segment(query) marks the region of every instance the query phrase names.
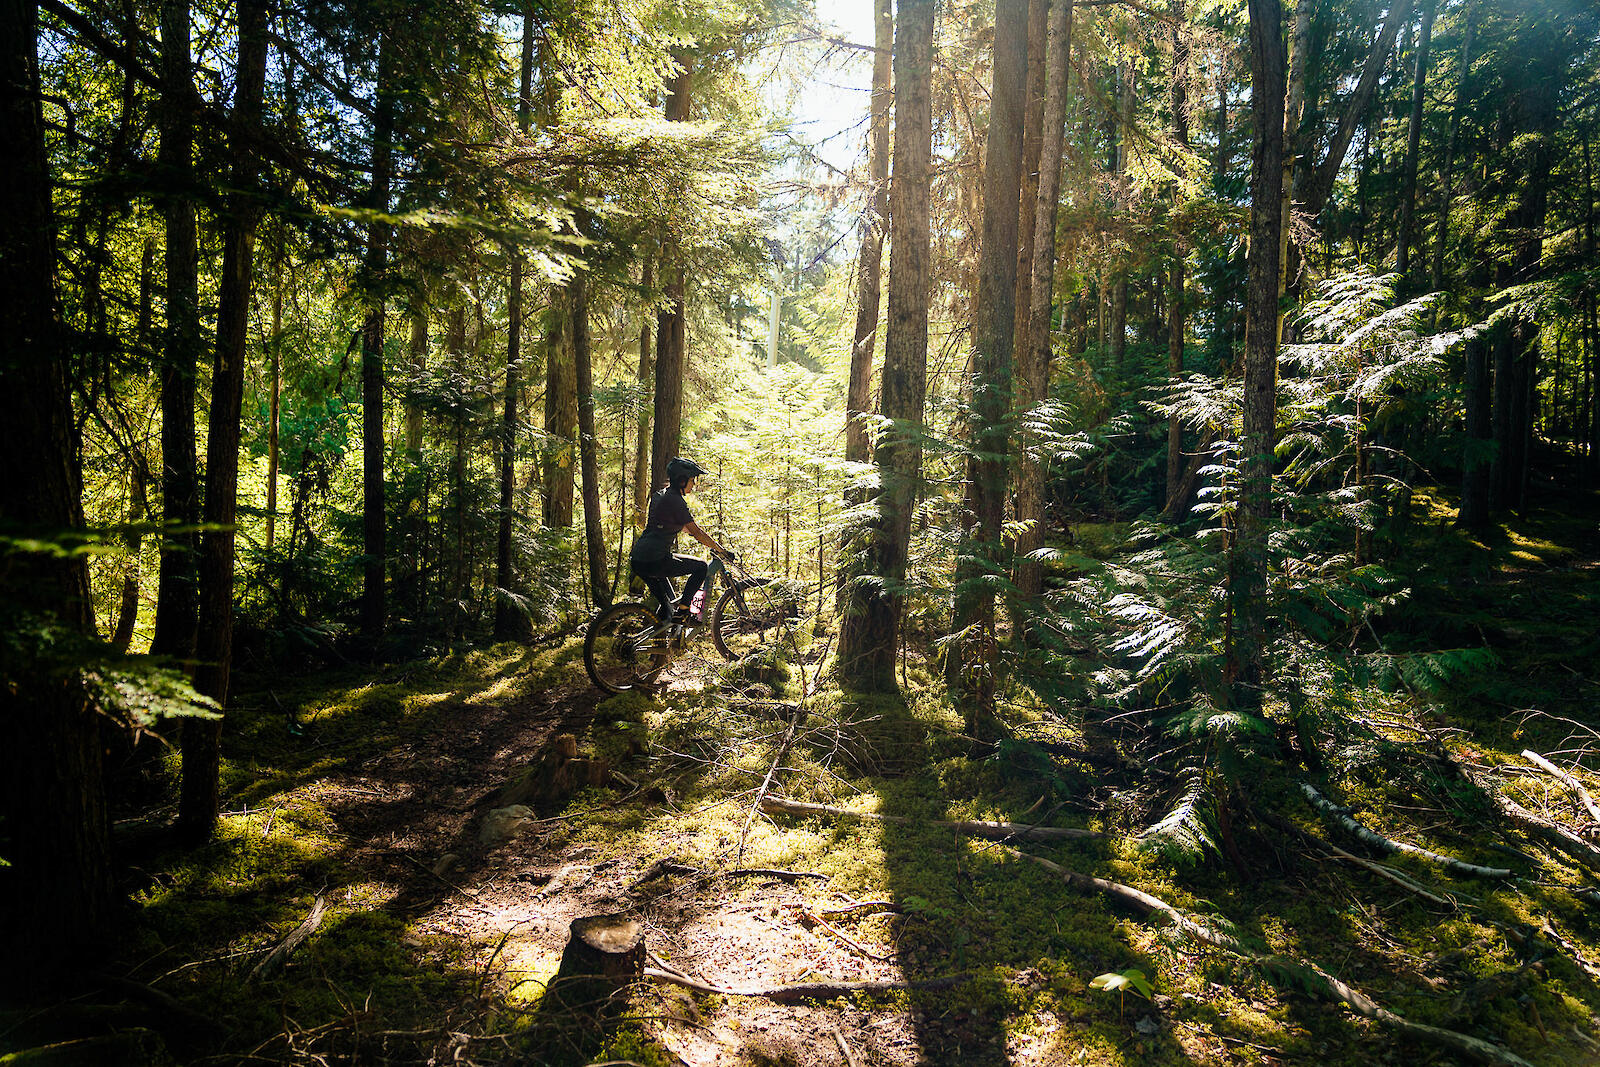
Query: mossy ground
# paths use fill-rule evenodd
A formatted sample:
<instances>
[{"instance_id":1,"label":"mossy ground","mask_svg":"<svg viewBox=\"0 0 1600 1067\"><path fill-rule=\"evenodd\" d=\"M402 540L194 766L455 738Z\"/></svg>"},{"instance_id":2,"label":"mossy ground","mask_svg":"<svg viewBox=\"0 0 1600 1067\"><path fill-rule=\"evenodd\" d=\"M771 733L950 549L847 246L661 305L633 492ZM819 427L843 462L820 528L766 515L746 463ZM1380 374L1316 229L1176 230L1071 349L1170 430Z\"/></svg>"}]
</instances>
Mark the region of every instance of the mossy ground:
<instances>
[{"instance_id":1,"label":"mossy ground","mask_svg":"<svg viewBox=\"0 0 1600 1067\"><path fill-rule=\"evenodd\" d=\"M1591 917L1594 877L1498 823L1486 803L1414 744L1408 721L1448 730L1456 757L1490 768L1519 764L1521 748L1567 753L1592 743L1600 548L1594 512L1535 512L1475 538L1449 526L1449 501L1424 497L1408 533L1414 595L1384 618L1383 637L1399 650L1492 646L1498 666L1418 694L1363 694L1359 710L1394 726L1380 762L1347 764L1334 783L1357 817L1387 835L1518 872L1513 882L1462 881L1412 859L1386 861L1455 905L1443 907L1333 859L1277 826L1243 817L1234 828L1237 856L1180 867L1130 842L1141 785L1012 744L978 760L928 669L913 661L905 699L808 693L803 724L777 775L785 795L908 819L905 823L751 817L751 806L788 726L780 711L729 704L716 684L681 685L658 700L632 695L601 701L585 682L576 641L533 653L511 645L375 671L353 667L305 679L244 679L227 727L224 819L215 841L197 852L147 844L128 857L129 913L115 970L172 997L187 1015L96 989L4 1015L0 1041L13 1048L122 1032L144 1062L706 1062L841 1063L841 1043L862 1062L978 1064L1453 1063L1450 1052L1400 1039L1306 993L1292 966L1275 970L1199 947L988 843L933 826L941 818L1037 819L1107 831L1106 839L1018 846L1076 871L1134 886L1192 914L1224 922L1258 954L1312 961L1410 1019L1496 1041L1534 1064L1585 1064L1600 1058L1600 934ZM650 984L603 1027L588 1027L543 1006L570 916L607 909L641 916L660 958L710 982L741 989L802 981L964 976L953 988L789 1007ZM494 851L475 844L480 805L561 730L624 773ZM1249 783L1253 802L1355 851L1296 800L1289 779L1263 772ZM279 973L253 974L262 953L302 921L320 894L328 909L320 927ZM1530 776L1517 795L1552 817L1580 826L1565 792ZM1135 968L1150 978L1156 999L1091 990L1096 975ZM733 867L773 867L827 875L827 882L716 876ZM636 881L649 864L665 857L706 873ZM1071 725L1040 719L1024 733L1078 741ZM794 702L815 668L793 665L784 681ZM813 918L852 901L884 902L857 914ZM1013 718L1038 718L1019 696Z\"/></svg>"}]
</instances>

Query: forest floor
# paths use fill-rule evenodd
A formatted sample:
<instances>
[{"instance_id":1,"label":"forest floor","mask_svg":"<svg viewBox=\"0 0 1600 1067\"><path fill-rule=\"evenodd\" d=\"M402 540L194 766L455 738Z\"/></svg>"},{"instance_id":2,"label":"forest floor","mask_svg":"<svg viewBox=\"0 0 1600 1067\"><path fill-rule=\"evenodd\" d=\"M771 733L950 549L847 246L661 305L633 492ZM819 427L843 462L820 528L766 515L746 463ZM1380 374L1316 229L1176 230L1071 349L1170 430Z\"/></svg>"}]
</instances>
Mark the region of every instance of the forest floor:
<instances>
[{"instance_id":1,"label":"forest floor","mask_svg":"<svg viewBox=\"0 0 1600 1067\"><path fill-rule=\"evenodd\" d=\"M1459 1063L1466 1053L1359 1015L1316 993L1311 964L1409 1020L1477 1038L1536 1065L1600 1063L1600 874L1497 815L1485 781L1586 841L1599 830L1565 786L1519 754L1539 751L1600 793L1600 505L1591 497L1579 513L1534 510L1477 541L1449 528L1444 502L1421 500L1408 557L1427 561L1383 635L1398 648L1493 648L1496 665L1421 697L1403 691L1354 712L1375 724L1365 752L1348 753L1317 782L1375 831L1474 863L1511 869L1513 878L1465 878L1411 857L1384 857L1322 820L1281 767L1252 770L1251 809L1235 818L1228 857L1181 867L1137 847L1132 834L1162 812L1159 784L1112 744L1054 725L1055 751L1017 742L978 759L938 686L913 662L906 699L846 700L798 666L783 693L736 693L715 662L680 660L665 694L602 699L584 674L577 640L540 648L508 645L401 665L246 678L228 724L222 833L191 853L162 844L147 813L121 827L130 905L121 948L76 995L0 1011L0 1050L37 1049L0 1062L307 1063L976 1064ZM602 1020L544 1002L574 917L621 912L643 924L654 967L743 992L794 983L952 978L950 985L781 1003L769 997L710 994L647 979ZM598 783L525 815L500 844L481 838L490 815L568 733L603 772ZM1248 953L1214 949L1019 856L1016 850L1143 892L1234 933ZM952 819L1030 820L1106 833L1063 842L984 841L935 824ZM906 820L770 816L752 810L797 709L799 726L773 777L772 793ZM1095 978L1138 969L1149 990L1092 989ZM286 958L267 955L313 916L315 928ZM1050 720L1018 709L1038 738ZM1340 859L1334 845L1382 868Z\"/></svg>"}]
</instances>

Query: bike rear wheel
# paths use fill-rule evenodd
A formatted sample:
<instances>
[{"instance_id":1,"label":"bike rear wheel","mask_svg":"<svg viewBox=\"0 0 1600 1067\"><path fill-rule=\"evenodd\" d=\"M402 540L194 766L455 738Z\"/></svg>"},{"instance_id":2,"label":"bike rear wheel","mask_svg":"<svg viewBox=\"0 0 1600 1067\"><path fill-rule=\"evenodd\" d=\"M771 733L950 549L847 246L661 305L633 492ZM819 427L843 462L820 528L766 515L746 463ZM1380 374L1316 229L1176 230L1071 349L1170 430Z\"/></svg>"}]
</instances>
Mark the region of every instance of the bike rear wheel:
<instances>
[{"instance_id":1,"label":"bike rear wheel","mask_svg":"<svg viewBox=\"0 0 1600 1067\"><path fill-rule=\"evenodd\" d=\"M670 656L667 632L650 609L640 603L624 602L604 609L591 620L584 642L585 666L593 682L604 691L615 694L650 687L668 663Z\"/></svg>"},{"instance_id":2,"label":"bike rear wheel","mask_svg":"<svg viewBox=\"0 0 1600 1067\"><path fill-rule=\"evenodd\" d=\"M718 652L728 660L738 660L784 641L795 627L797 615L794 604L786 597L776 597L764 593L758 588L729 588L718 600L711 614L711 638Z\"/></svg>"}]
</instances>

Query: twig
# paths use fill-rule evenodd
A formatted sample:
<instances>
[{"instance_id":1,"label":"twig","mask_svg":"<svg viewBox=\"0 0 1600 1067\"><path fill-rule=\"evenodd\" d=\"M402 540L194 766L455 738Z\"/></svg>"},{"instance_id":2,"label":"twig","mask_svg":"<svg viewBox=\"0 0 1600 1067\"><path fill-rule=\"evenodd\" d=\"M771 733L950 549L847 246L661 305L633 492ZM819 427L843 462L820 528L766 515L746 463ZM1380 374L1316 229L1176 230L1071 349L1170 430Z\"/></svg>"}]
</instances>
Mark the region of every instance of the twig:
<instances>
[{"instance_id":1,"label":"twig","mask_svg":"<svg viewBox=\"0 0 1600 1067\"><path fill-rule=\"evenodd\" d=\"M1467 863L1418 846L1390 839L1363 825L1350 816L1338 810L1338 806L1326 798L1309 783L1301 782L1300 789L1312 804L1351 834L1370 846L1386 853L1399 852L1415 856L1456 872L1477 877L1509 879L1513 873L1510 869L1494 868Z\"/></svg>"},{"instance_id":2,"label":"twig","mask_svg":"<svg viewBox=\"0 0 1600 1067\"><path fill-rule=\"evenodd\" d=\"M755 800L750 809L741 831L735 862L742 861L749 830L757 813L763 809L764 801L783 760L787 755L794 741L796 732L803 710L803 706L798 707L792 716L784 738L775 754L768 771L757 791Z\"/></svg>"},{"instance_id":3,"label":"twig","mask_svg":"<svg viewBox=\"0 0 1600 1067\"><path fill-rule=\"evenodd\" d=\"M1526 748L1521 755L1568 787L1580 800L1596 825L1600 827L1600 808L1580 781L1568 772L1562 770L1543 756Z\"/></svg>"},{"instance_id":4,"label":"twig","mask_svg":"<svg viewBox=\"0 0 1600 1067\"><path fill-rule=\"evenodd\" d=\"M876 961L885 962L893 958L894 953L882 954L876 953L868 949L829 923L816 913L806 909L801 909L802 918L815 923L830 933L835 937L860 954Z\"/></svg>"},{"instance_id":5,"label":"twig","mask_svg":"<svg viewBox=\"0 0 1600 1067\"><path fill-rule=\"evenodd\" d=\"M792 881L811 879L826 881L831 879L831 875L815 872L768 868L736 868L725 872L725 877L751 876L768 877Z\"/></svg>"},{"instance_id":6,"label":"twig","mask_svg":"<svg viewBox=\"0 0 1600 1067\"><path fill-rule=\"evenodd\" d=\"M845 1059L846 1067L859 1067L859 1063L839 1029L835 1028L833 1032L833 1037Z\"/></svg>"},{"instance_id":7,"label":"twig","mask_svg":"<svg viewBox=\"0 0 1600 1067\"><path fill-rule=\"evenodd\" d=\"M921 822L925 825L951 829L961 834L995 840L1029 837L1044 839L1102 839L1105 834L1084 829L1042 826L1015 823L974 820L953 821L937 820L916 820L905 817L853 811L849 809L768 796L762 799L760 805L764 811L789 814L843 817L883 823L910 824Z\"/></svg>"},{"instance_id":8,"label":"twig","mask_svg":"<svg viewBox=\"0 0 1600 1067\"><path fill-rule=\"evenodd\" d=\"M1348 853L1330 844L1323 843L1334 858L1357 865L1404 888L1428 901L1458 911L1458 906L1452 901L1441 897L1429 891L1392 868Z\"/></svg>"}]
</instances>

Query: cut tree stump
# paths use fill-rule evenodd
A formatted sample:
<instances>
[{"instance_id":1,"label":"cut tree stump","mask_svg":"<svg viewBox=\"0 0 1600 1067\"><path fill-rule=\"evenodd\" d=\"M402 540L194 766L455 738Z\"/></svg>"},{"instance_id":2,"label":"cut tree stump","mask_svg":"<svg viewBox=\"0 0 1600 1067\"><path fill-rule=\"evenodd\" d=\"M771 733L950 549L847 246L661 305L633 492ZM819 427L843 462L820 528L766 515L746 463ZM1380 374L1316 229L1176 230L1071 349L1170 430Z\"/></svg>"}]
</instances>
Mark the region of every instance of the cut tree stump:
<instances>
[{"instance_id":1,"label":"cut tree stump","mask_svg":"<svg viewBox=\"0 0 1600 1067\"><path fill-rule=\"evenodd\" d=\"M644 930L640 923L620 915L582 916L571 923L570 936L551 987L561 1004L572 1009L600 1008L610 1001L615 994L643 976L646 952Z\"/></svg>"},{"instance_id":2,"label":"cut tree stump","mask_svg":"<svg viewBox=\"0 0 1600 1067\"><path fill-rule=\"evenodd\" d=\"M573 734L559 734L517 780L504 787L490 798L494 807L527 805L545 814L563 807L573 794L586 787L601 786L609 781L612 771L608 761L579 757L577 740Z\"/></svg>"}]
</instances>

